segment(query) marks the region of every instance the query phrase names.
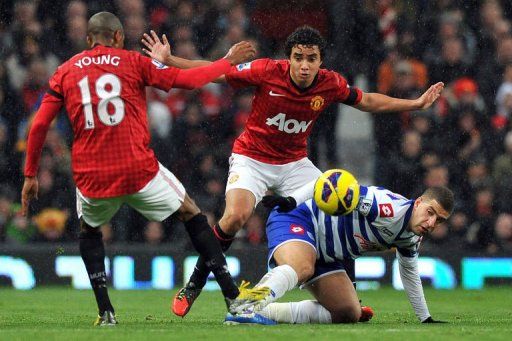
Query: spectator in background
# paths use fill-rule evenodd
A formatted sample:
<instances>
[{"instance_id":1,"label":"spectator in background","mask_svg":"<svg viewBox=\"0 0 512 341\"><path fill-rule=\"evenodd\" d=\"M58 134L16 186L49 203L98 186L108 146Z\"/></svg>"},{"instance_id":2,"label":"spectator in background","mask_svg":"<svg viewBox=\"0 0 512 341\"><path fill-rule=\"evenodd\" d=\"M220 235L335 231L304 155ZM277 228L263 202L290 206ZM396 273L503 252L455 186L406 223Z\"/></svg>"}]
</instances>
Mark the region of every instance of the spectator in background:
<instances>
[{"instance_id":1,"label":"spectator in background","mask_svg":"<svg viewBox=\"0 0 512 341\"><path fill-rule=\"evenodd\" d=\"M173 154L172 147L172 135L173 117L167 106L161 102L157 101L148 102L148 118L151 135L151 141L150 146L153 150L157 158L166 168L170 168L171 166Z\"/></svg>"},{"instance_id":2,"label":"spectator in background","mask_svg":"<svg viewBox=\"0 0 512 341\"><path fill-rule=\"evenodd\" d=\"M488 165L486 159L480 156L475 156L469 160L465 167L466 171L462 173L463 179L460 183L460 192L463 198L470 204L477 199L476 194L484 189L488 189L492 194L494 199L493 183L492 178L489 173ZM474 204L478 206L478 203Z\"/></svg>"},{"instance_id":3,"label":"spectator in background","mask_svg":"<svg viewBox=\"0 0 512 341\"><path fill-rule=\"evenodd\" d=\"M461 77L456 79L449 85L448 90L445 94L445 98L447 99L449 108L449 115L453 115L465 110L471 110L477 113L480 118L485 118L489 115L482 97L479 92L478 85L474 79L469 77Z\"/></svg>"},{"instance_id":4,"label":"spectator in background","mask_svg":"<svg viewBox=\"0 0 512 341\"><path fill-rule=\"evenodd\" d=\"M235 25L227 27L225 34L216 42L212 48L209 53L209 59L215 60L223 56L222 51L226 51L226 47L228 48L233 45L231 42L237 42L242 40L246 40L246 34L242 26Z\"/></svg>"},{"instance_id":5,"label":"spectator in background","mask_svg":"<svg viewBox=\"0 0 512 341\"><path fill-rule=\"evenodd\" d=\"M28 77L27 76L28 68L31 62L41 59L46 69L46 74L52 74L59 64L59 61L53 53L45 49L41 49L40 42L41 40L39 35L31 34L26 34L20 38L20 43L19 50L6 59L6 66L10 84L15 90L21 90L23 83Z\"/></svg>"},{"instance_id":6,"label":"spectator in background","mask_svg":"<svg viewBox=\"0 0 512 341\"><path fill-rule=\"evenodd\" d=\"M121 21L126 25L125 19L131 16L137 16L144 17L145 13L144 0L115 0L115 4L119 14ZM140 40L140 35L139 38Z\"/></svg>"},{"instance_id":7,"label":"spectator in background","mask_svg":"<svg viewBox=\"0 0 512 341\"><path fill-rule=\"evenodd\" d=\"M402 124L402 120L403 112L395 112L384 115L377 115L373 116L374 125L375 147L375 181L379 183L386 184L386 179L389 178L388 169L388 163L390 159L394 154L399 152L401 137L403 129ZM416 84L412 71L412 67L410 63L404 60L398 63L394 66L394 83L388 95L392 97L405 98L415 98L421 93Z\"/></svg>"},{"instance_id":8,"label":"spectator in background","mask_svg":"<svg viewBox=\"0 0 512 341\"><path fill-rule=\"evenodd\" d=\"M494 233L496 238L497 251L503 252L508 254L512 253L512 215L508 213L502 213L497 217L494 229Z\"/></svg>"},{"instance_id":9,"label":"spectator in background","mask_svg":"<svg viewBox=\"0 0 512 341\"><path fill-rule=\"evenodd\" d=\"M454 39L460 41L462 50L465 52L461 57L463 64L470 65L474 63L476 55L476 39L473 33L464 23L464 15L461 10L451 9L451 10L443 12L437 14L438 21L437 28L438 34L434 36L434 43L427 46L424 58L429 64L436 64L442 59L446 59L446 57L441 57L444 51L446 42Z\"/></svg>"},{"instance_id":10,"label":"spectator in background","mask_svg":"<svg viewBox=\"0 0 512 341\"><path fill-rule=\"evenodd\" d=\"M512 111L512 64L508 64L505 68L503 76L503 81L499 87L497 92L495 101L496 105L496 115L502 116L509 121L511 117Z\"/></svg>"},{"instance_id":11,"label":"spectator in background","mask_svg":"<svg viewBox=\"0 0 512 341\"><path fill-rule=\"evenodd\" d=\"M27 71L23 85L21 90L23 102L26 112L33 113L36 109L36 105L38 106L44 94L48 88L48 82L47 82L49 75L45 63L40 59L34 59L29 62Z\"/></svg>"},{"instance_id":12,"label":"spectator in background","mask_svg":"<svg viewBox=\"0 0 512 341\"><path fill-rule=\"evenodd\" d=\"M254 91L245 89L240 91L235 95L234 104L232 107L232 113L227 114L232 117L231 121L232 131L228 132L229 138L234 140L237 137L242 133L244 129L252 107L252 99L254 95Z\"/></svg>"},{"instance_id":13,"label":"spectator in background","mask_svg":"<svg viewBox=\"0 0 512 341\"><path fill-rule=\"evenodd\" d=\"M14 196L13 191L10 187L4 186L0 186L0 242L4 242L6 239L6 232L8 224L12 216L12 212L13 200Z\"/></svg>"},{"instance_id":14,"label":"spectator in background","mask_svg":"<svg viewBox=\"0 0 512 341\"><path fill-rule=\"evenodd\" d=\"M68 19L81 18L87 18L88 16L88 12L87 5L84 1L80 0L70 0L66 8L66 18Z\"/></svg>"},{"instance_id":15,"label":"spectator in background","mask_svg":"<svg viewBox=\"0 0 512 341\"><path fill-rule=\"evenodd\" d=\"M421 136L418 132L411 130L404 133L401 145L401 149L399 153L391 156L388 173L390 176L385 187L390 188L393 192L400 193L407 197L411 197L415 189L417 189L421 185L422 171L420 160L422 152L422 140Z\"/></svg>"},{"instance_id":16,"label":"spectator in background","mask_svg":"<svg viewBox=\"0 0 512 341\"><path fill-rule=\"evenodd\" d=\"M468 248L468 241L467 234L468 230L469 220L468 216L466 212L460 209L456 209L448 221L449 225L449 239L451 244L456 246L464 250L464 249Z\"/></svg>"},{"instance_id":17,"label":"spectator in background","mask_svg":"<svg viewBox=\"0 0 512 341\"><path fill-rule=\"evenodd\" d=\"M448 83L461 76L471 76L473 73L471 64L463 59L467 52L464 47L462 40L457 37L453 37L442 42L440 54L439 58L435 60L430 64L428 65L429 73L429 78L431 82L443 81Z\"/></svg>"},{"instance_id":18,"label":"spectator in background","mask_svg":"<svg viewBox=\"0 0 512 341\"><path fill-rule=\"evenodd\" d=\"M10 168L13 163L8 146L8 135L7 128L0 116L0 184L10 180L11 178L12 172Z\"/></svg>"},{"instance_id":19,"label":"spectator in background","mask_svg":"<svg viewBox=\"0 0 512 341\"><path fill-rule=\"evenodd\" d=\"M208 136L206 122L204 113L198 104L188 100L182 115L177 118L173 130L173 171L185 184L193 182L193 176L190 171L193 167L193 161L204 149L208 142Z\"/></svg>"},{"instance_id":20,"label":"spectator in background","mask_svg":"<svg viewBox=\"0 0 512 341\"><path fill-rule=\"evenodd\" d=\"M318 118L313 128L310 136L308 145L309 151L308 155L311 161L320 169L328 169L337 168L339 164L337 154L340 146L337 142L337 137L336 133L337 127L337 123L339 112L339 104L335 103L326 108ZM321 161L325 162L324 166L321 165ZM320 155L322 151L324 155Z\"/></svg>"},{"instance_id":21,"label":"spectator in background","mask_svg":"<svg viewBox=\"0 0 512 341\"><path fill-rule=\"evenodd\" d=\"M146 20L144 16L136 14L131 14L126 17L123 21L125 29L125 48L129 50L133 50L140 51L141 49L140 42L140 38L146 29Z\"/></svg>"},{"instance_id":22,"label":"spectator in background","mask_svg":"<svg viewBox=\"0 0 512 341\"><path fill-rule=\"evenodd\" d=\"M158 245L162 243L164 238L164 231L163 224L160 222L149 221L146 225L144 229L144 240L147 244L152 245Z\"/></svg>"},{"instance_id":23,"label":"spectator in background","mask_svg":"<svg viewBox=\"0 0 512 341\"><path fill-rule=\"evenodd\" d=\"M406 62L410 64L411 68L411 72L414 79L415 86L419 89L425 88L427 84L427 69L424 63L414 58L404 55L404 51L402 49L407 47L400 46L400 47L389 51L387 54L386 59L380 64L378 69L377 88L378 92L388 94L395 82L395 74L394 69L397 64L401 62Z\"/></svg>"},{"instance_id":24,"label":"spectator in background","mask_svg":"<svg viewBox=\"0 0 512 341\"><path fill-rule=\"evenodd\" d=\"M512 131L509 131L506 135L504 140L505 152L494 159L492 170L492 176L496 191L496 197L497 207L500 211L512 213L512 204L510 200L512 196Z\"/></svg>"},{"instance_id":25,"label":"spectator in background","mask_svg":"<svg viewBox=\"0 0 512 341\"><path fill-rule=\"evenodd\" d=\"M495 253L497 249L494 238L494 230L495 218L493 205L494 193L492 189L488 187L482 187L477 189L475 195L475 207L473 211L472 223L469 228L468 235L469 242L470 242L473 249L482 250L488 253Z\"/></svg>"},{"instance_id":26,"label":"spectator in background","mask_svg":"<svg viewBox=\"0 0 512 341\"><path fill-rule=\"evenodd\" d=\"M512 64L512 35L508 35L497 42L495 53L483 62L478 69L477 78L480 90L488 108L491 108L491 112L495 112L494 103L495 102L496 90L502 82L502 76L507 65Z\"/></svg>"},{"instance_id":27,"label":"spectator in background","mask_svg":"<svg viewBox=\"0 0 512 341\"><path fill-rule=\"evenodd\" d=\"M422 249L424 244L428 245L425 247L433 249L431 251L442 249L449 243L451 244L449 226L447 222L440 222L432 232L430 232L428 237L423 244L422 241Z\"/></svg>"},{"instance_id":28,"label":"spectator in background","mask_svg":"<svg viewBox=\"0 0 512 341\"><path fill-rule=\"evenodd\" d=\"M87 48L84 38L87 33L87 21L86 17L76 15L74 16L66 18L65 31L65 37L61 39L61 45L58 51L58 55L61 60L65 60L69 58Z\"/></svg>"},{"instance_id":29,"label":"spectator in background","mask_svg":"<svg viewBox=\"0 0 512 341\"><path fill-rule=\"evenodd\" d=\"M14 16L10 28L12 34L15 41L21 41L21 39L24 35L29 34L39 35L43 32L43 28L41 24L38 20L36 15L37 13L37 2L34 0L16 0L14 4Z\"/></svg>"},{"instance_id":30,"label":"spectator in background","mask_svg":"<svg viewBox=\"0 0 512 341\"><path fill-rule=\"evenodd\" d=\"M44 208L42 211L33 217L33 220L37 228L38 233L36 237L36 241L49 242L61 242L66 241L65 235L66 225L69 216L69 212L66 212L60 209L54 208Z\"/></svg>"},{"instance_id":31,"label":"spectator in background","mask_svg":"<svg viewBox=\"0 0 512 341\"><path fill-rule=\"evenodd\" d=\"M29 218L23 216L19 214L20 209L20 205L12 203L9 218L5 225L5 239L6 243L11 244L18 244L16 245L26 244L37 240L37 229Z\"/></svg>"},{"instance_id":32,"label":"spectator in background","mask_svg":"<svg viewBox=\"0 0 512 341\"><path fill-rule=\"evenodd\" d=\"M450 175L449 170L447 166L442 164L437 164L425 170L421 186L415 189L413 197L419 197L423 192L425 188L441 186L446 186L446 184L449 184ZM457 194L455 197L457 198Z\"/></svg>"},{"instance_id":33,"label":"spectator in background","mask_svg":"<svg viewBox=\"0 0 512 341\"><path fill-rule=\"evenodd\" d=\"M499 2L495 0L486 0L481 3L480 10L478 11L479 15L479 29L475 31L478 35L477 43L479 51L478 56L478 60L479 64L483 63L492 58L498 45L500 40L504 38L503 34L499 34L500 28L503 30L503 22L507 22L504 16L503 10Z\"/></svg>"},{"instance_id":34,"label":"spectator in background","mask_svg":"<svg viewBox=\"0 0 512 341\"><path fill-rule=\"evenodd\" d=\"M439 136L439 126L435 120L431 111L415 111L410 114L410 118L409 129L417 132L420 134L422 142L422 148L420 158L428 152L439 153L443 149L442 140L442 136Z\"/></svg>"}]
</instances>

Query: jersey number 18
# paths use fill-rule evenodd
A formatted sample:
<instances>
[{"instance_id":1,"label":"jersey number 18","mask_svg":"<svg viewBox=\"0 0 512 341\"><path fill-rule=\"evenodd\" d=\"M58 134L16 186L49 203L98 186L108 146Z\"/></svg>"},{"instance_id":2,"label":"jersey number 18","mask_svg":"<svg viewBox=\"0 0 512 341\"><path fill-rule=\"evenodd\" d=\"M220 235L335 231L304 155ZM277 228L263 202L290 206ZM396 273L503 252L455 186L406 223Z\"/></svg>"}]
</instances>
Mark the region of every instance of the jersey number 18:
<instances>
[{"instance_id":1,"label":"jersey number 18","mask_svg":"<svg viewBox=\"0 0 512 341\"><path fill-rule=\"evenodd\" d=\"M97 106L97 115L102 123L108 126L113 126L119 124L123 119L125 115L125 108L123 100L120 98L121 90L121 83L118 77L113 74L104 74L96 80L95 85L96 93L100 100ZM91 96L87 75L78 82L81 94L85 120L85 129L94 129L95 125L92 105L91 100ZM113 114L109 114L108 109L109 102L113 106L114 110Z\"/></svg>"}]
</instances>

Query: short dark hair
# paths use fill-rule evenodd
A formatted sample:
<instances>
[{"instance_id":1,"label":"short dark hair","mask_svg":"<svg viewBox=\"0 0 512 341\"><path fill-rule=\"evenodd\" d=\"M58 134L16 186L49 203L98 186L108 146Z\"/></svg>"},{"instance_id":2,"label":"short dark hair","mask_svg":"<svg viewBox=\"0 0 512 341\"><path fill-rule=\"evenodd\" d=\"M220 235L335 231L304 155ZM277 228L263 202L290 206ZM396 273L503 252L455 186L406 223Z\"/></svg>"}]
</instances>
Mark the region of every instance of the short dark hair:
<instances>
[{"instance_id":1,"label":"short dark hair","mask_svg":"<svg viewBox=\"0 0 512 341\"><path fill-rule=\"evenodd\" d=\"M320 55L321 59L323 59L326 46L326 42L325 40L318 30L306 25L299 27L287 37L285 44L285 53L289 58L293 47L299 45L312 46L317 45L320 51Z\"/></svg>"},{"instance_id":2,"label":"short dark hair","mask_svg":"<svg viewBox=\"0 0 512 341\"><path fill-rule=\"evenodd\" d=\"M87 34L93 36L100 36L106 39L112 39L114 35L115 31L119 31L124 32L122 24L117 16L109 12L99 12L94 15L89 19L88 24L88 29Z\"/></svg>"},{"instance_id":3,"label":"short dark hair","mask_svg":"<svg viewBox=\"0 0 512 341\"><path fill-rule=\"evenodd\" d=\"M453 211L454 205L454 193L448 188L444 186L435 186L427 189L422 195L422 197L428 199L432 200L436 200L442 207L445 210L451 215Z\"/></svg>"}]
</instances>

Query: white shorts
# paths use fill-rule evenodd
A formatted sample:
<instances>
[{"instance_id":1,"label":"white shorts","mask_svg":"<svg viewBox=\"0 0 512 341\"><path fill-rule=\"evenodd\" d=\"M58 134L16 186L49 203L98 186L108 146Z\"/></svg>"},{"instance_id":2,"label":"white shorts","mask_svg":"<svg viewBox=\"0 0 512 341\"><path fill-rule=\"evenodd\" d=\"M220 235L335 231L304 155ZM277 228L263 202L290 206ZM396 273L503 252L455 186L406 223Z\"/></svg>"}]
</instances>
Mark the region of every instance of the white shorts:
<instances>
[{"instance_id":1,"label":"white shorts","mask_svg":"<svg viewBox=\"0 0 512 341\"><path fill-rule=\"evenodd\" d=\"M277 194L285 197L290 196L297 190L302 188L312 181L316 180L322 173L307 157L296 161L281 165L267 164L242 155L233 153L229 160L229 174L226 189L226 194L229 190L236 189L244 189L254 193L257 205L268 190L272 190Z\"/></svg>"},{"instance_id":2,"label":"white shorts","mask_svg":"<svg viewBox=\"0 0 512 341\"><path fill-rule=\"evenodd\" d=\"M92 227L97 227L110 221L114 215L124 203L132 207L151 221L162 221L178 210L181 206L185 198L186 192L184 187L180 181L168 170L163 165L159 164L159 170L157 174L146 186L136 193L117 197L107 198L87 198L77 188L76 192L77 196L77 212L79 219L83 218L86 223Z\"/></svg>"}]
</instances>

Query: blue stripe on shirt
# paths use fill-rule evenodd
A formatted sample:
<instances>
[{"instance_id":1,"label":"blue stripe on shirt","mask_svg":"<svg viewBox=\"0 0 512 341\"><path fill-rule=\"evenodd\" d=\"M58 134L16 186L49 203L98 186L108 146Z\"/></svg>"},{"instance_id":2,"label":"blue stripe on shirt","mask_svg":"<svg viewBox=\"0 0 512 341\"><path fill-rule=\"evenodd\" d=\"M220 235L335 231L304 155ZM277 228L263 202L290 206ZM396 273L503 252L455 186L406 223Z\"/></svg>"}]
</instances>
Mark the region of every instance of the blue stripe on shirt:
<instances>
[{"instance_id":1,"label":"blue stripe on shirt","mask_svg":"<svg viewBox=\"0 0 512 341\"><path fill-rule=\"evenodd\" d=\"M386 242L380 234L380 233L377 228L372 225L374 224L369 224L371 230L381 245L385 245L387 248L391 248L391 245Z\"/></svg>"},{"instance_id":2,"label":"blue stripe on shirt","mask_svg":"<svg viewBox=\"0 0 512 341\"><path fill-rule=\"evenodd\" d=\"M358 215L359 227L362 235L364 239L369 240L367 231L366 230L365 218L360 212Z\"/></svg>"},{"instance_id":3,"label":"blue stripe on shirt","mask_svg":"<svg viewBox=\"0 0 512 341\"><path fill-rule=\"evenodd\" d=\"M395 239L395 240L399 240L401 239L400 237L407 227L410 220L411 215L412 213L414 200L410 200L403 204L405 205L409 204L410 206L407 210L405 215L404 218L402 227L400 231Z\"/></svg>"},{"instance_id":4,"label":"blue stripe on shirt","mask_svg":"<svg viewBox=\"0 0 512 341\"><path fill-rule=\"evenodd\" d=\"M327 255L334 259L335 257L334 245L333 230L332 221L331 216L326 214L324 219L325 225L325 231L326 251Z\"/></svg>"},{"instance_id":5,"label":"blue stripe on shirt","mask_svg":"<svg viewBox=\"0 0 512 341\"><path fill-rule=\"evenodd\" d=\"M378 217L378 213L377 202L374 197L372 201L372 205L369 213L367 217L369 224L370 224Z\"/></svg>"},{"instance_id":6,"label":"blue stripe on shirt","mask_svg":"<svg viewBox=\"0 0 512 341\"><path fill-rule=\"evenodd\" d=\"M356 241L354 240L353 221L353 216L351 215L347 215L349 216L344 216L343 219L339 219L339 221L342 221L343 225L340 225L340 223L338 223L340 238L342 238L343 232L344 232L347 239L350 245L351 250L354 254L359 256L360 254L359 250L358 249ZM344 256L345 258L345 253Z\"/></svg>"}]
</instances>

